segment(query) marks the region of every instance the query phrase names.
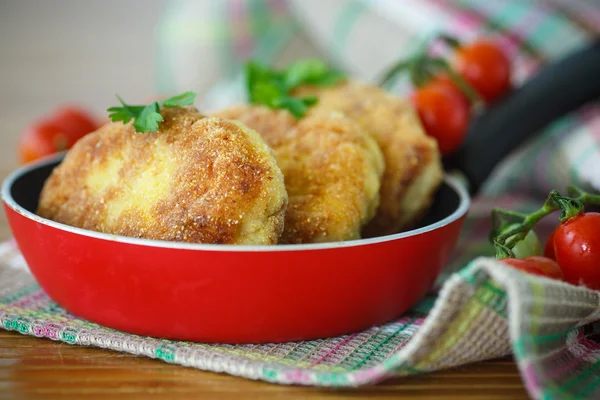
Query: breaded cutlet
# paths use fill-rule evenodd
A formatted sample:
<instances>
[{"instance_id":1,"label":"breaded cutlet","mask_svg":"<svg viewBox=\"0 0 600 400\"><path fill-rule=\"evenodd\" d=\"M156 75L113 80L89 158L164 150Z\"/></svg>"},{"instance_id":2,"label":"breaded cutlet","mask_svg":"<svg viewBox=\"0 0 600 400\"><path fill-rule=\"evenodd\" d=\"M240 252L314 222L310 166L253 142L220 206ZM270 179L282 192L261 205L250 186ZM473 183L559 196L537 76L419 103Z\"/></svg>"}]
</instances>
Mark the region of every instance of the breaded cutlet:
<instances>
[{"instance_id":1,"label":"breaded cutlet","mask_svg":"<svg viewBox=\"0 0 600 400\"><path fill-rule=\"evenodd\" d=\"M273 110L259 105L240 105L216 112L219 117L238 120L261 134L274 151L276 160L284 175L286 188L289 196L289 205L286 213L284 231L279 243L313 243L351 240L361 238L361 230L373 217L379 204L379 189L384 168L383 157L375 141L354 122L338 112L313 113L309 117L297 120L286 110Z\"/></svg>"},{"instance_id":2,"label":"breaded cutlet","mask_svg":"<svg viewBox=\"0 0 600 400\"><path fill-rule=\"evenodd\" d=\"M436 141L425 133L418 116L409 101L389 93L379 87L355 81L349 81L329 88L303 87L295 91L297 95L316 95L319 100L309 113L317 113L325 111L339 111L358 123L361 127L374 138L381 149L385 160L385 170L380 192L381 202L376 215L363 231L365 238L396 233L412 227L430 207L435 193L443 180L443 171L440 154Z\"/></svg>"},{"instance_id":3,"label":"breaded cutlet","mask_svg":"<svg viewBox=\"0 0 600 400\"><path fill-rule=\"evenodd\" d=\"M40 216L65 224L94 231L141 238L171 241L222 244L276 244L283 229L284 218L288 199L283 177L270 149L256 132L241 124L213 117L207 118L191 107L161 108L164 121L156 133L136 133L131 123L109 123L78 141L47 180L41 194L38 212Z\"/></svg>"}]
</instances>

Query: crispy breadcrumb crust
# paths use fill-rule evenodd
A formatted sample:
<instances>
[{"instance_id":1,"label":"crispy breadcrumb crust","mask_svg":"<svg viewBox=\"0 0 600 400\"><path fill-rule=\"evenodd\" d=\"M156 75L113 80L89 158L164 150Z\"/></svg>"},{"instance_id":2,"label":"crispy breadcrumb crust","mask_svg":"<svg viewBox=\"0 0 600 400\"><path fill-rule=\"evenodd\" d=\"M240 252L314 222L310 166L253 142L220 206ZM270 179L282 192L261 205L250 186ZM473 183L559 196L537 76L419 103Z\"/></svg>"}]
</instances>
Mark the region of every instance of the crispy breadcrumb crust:
<instances>
[{"instance_id":1,"label":"crispy breadcrumb crust","mask_svg":"<svg viewBox=\"0 0 600 400\"><path fill-rule=\"evenodd\" d=\"M107 233L150 239L185 242L223 244L276 244L283 230L287 199L283 176L269 148L257 133L238 123L217 118L206 118L191 106L161 109L164 120L157 133L136 133L131 124L109 123L80 140L68 153L46 182L41 194L38 214L43 217L72 226Z\"/></svg>"},{"instance_id":2,"label":"crispy breadcrumb crust","mask_svg":"<svg viewBox=\"0 0 600 400\"><path fill-rule=\"evenodd\" d=\"M374 138L381 149L385 160L385 170L380 192L380 204L376 216L364 229L363 236L370 237L396 233L411 227L430 207L435 193L443 179L443 171L440 154L436 141L426 134L415 111L408 100L390 94L378 87L355 81L348 81L330 88L304 87L297 90L295 94L302 95L312 94L319 96L319 102L311 109L311 113L334 110L338 110L355 121Z\"/></svg>"},{"instance_id":3,"label":"crispy breadcrumb crust","mask_svg":"<svg viewBox=\"0 0 600 400\"><path fill-rule=\"evenodd\" d=\"M286 110L273 110L262 106L244 105L222 110L215 115L239 121L260 133L274 150L277 162L283 172L289 197L289 204L286 215L284 231L279 243L312 243L350 240L360 238L361 228L372 219L379 204L379 190L384 167L382 154L374 140L355 123L338 112L332 111L313 113L308 117L298 121Z\"/></svg>"}]
</instances>

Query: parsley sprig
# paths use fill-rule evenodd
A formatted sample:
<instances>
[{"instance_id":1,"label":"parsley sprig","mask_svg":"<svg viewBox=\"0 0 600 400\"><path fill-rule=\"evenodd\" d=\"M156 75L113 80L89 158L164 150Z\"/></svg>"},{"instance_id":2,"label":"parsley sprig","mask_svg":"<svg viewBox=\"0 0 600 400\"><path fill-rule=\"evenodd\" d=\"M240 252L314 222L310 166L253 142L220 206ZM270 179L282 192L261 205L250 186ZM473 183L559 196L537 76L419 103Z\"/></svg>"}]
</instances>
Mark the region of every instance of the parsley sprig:
<instances>
[{"instance_id":1,"label":"parsley sprig","mask_svg":"<svg viewBox=\"0 0 600 400\"><path fill-rule=\"evenodd\" d=\"M134 121L133 125L136 131L141 133L154 132L158 130L160 122L164 120L160 112L160 106L167 107L174 107L191 105L195 102L196 93L190 91L161 101L155 101L146 105L128 105L117 94L116 96L121 104L121 107L111 107L106 110L109 112L109 118L114 122L122 121L125 125L133 119Z\"/></svg>"},{"instance_id":2,"label":"parsley sprig","mask_svg":"<svg viewBox=\"0 0 600 400\"><path fill-rule=\"evenodd\" d=\"M273 109L287 109L298 119L302 118L307 112L309 107L317 103L318 99L314 96L296 97L291 95L292 91L301 85L330 86L345 80L345 75L328 67L324 62L314 59L296 61L283 70L270 69L255 61L247 62L245 68L246 88L249 102L253 104L261 104Z\"/></svg>"}]
</instances>

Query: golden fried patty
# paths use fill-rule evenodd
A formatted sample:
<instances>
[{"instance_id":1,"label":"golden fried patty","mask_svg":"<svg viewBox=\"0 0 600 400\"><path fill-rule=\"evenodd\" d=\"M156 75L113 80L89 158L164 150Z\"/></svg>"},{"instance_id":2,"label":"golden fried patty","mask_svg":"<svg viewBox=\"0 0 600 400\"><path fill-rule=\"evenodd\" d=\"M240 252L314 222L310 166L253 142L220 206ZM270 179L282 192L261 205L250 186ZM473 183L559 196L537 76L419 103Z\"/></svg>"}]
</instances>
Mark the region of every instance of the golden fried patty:
<instances>
[{"instance_id":1,"label":"golden fried patty","mask_svg":"<svg viewBox=\"0 0 600 400\"><path fill-rule=\"evenodd\" d=\"M238 106L217 112L218 117L238 120L260 133L274 150L277 162L285 177L285 183L289 198L289 205L286 213L284 231L279 243L311 243L350 240L360 238L360 230L373 216L379 203L380 182L384 167L382 154L374 140L360 129L356 123L336 112L313 113L310 117L298 121L286 110L273 110L260 106Z\"/></svg>"},{"instance_id":2,"label":"golden fried patty","mask_svg":"<svg viewBox=\"0 0 600 400\"><path fill-rule=\"evenodd\" d=\"M283 176L269 148L257 133L238 123L217 118L205 118L193 108L165 108L160 111L165 119L157 133L136 133L130 124L110 123L80 140L68 153L46 182L41 195L38 214L43 217L72 226L102 232L134 237L172 241L229 244L276 244L282 231L287 200Z\"/></svg>"},{"instance_id":3,"label":"golden fried patty","mask_svg":"<svg viewBox=\"0 0 600 400\"><path fill-rule=\"evenodd\" d=\"M381 203L375 217L363 231L364 236L369 237L396 233L414 224L430 207L433 197L443 178L441 158L436 141L426 135L417 115L408 101L399 97L391 95L379 87L352 81L329 88L302 87L296 94L313 94L319 96L319 102L312 108L311 112L338 110L355 121L376 140L383 153L385 164L385 169L381 189Z\"/></svg>"}]
</instances>

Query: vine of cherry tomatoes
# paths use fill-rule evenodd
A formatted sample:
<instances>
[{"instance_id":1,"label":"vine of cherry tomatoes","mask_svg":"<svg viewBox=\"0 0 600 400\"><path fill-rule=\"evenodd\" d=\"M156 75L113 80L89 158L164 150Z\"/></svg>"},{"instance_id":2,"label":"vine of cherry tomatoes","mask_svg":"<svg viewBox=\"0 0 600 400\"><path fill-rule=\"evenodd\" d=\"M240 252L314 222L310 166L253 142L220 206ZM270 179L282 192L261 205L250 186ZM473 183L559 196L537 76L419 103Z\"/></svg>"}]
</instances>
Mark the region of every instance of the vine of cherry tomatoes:
<instances>
[{"instance_id":1,"label":"vine of cherry tomatoes","mask_svg":"<svg viewBox=\"0 0 600 400\"><path fill-rule=\"evenodd\" d=\"M401 61L388 72L381 83L385 85L403 71L408 69L415 90L411 96L412 102L428 135L436 139L442 155L448 155L458 150L466 136L474 106L492 105L508 93L512 86L511 80L512 76L511 62L498 44L488 39L479 39L469 43L460 43L457 39L446 36L438 37L452 49L450 62L444 59L429 56L427 46L410 59Z\"/></svg>"},{"instance_id":2,"label":"vine of cherry tomatoes","mask_svg":"<svg viewBox=\"0 0 600 400\"><path fill-rule=\"evenodd\" d=\"M552 193L542 209L528 215L520 215L524 223L520 224L513 223L500 230L499 234L494 234L493 239L501 254L504 245L518 238L514 232L518 231L523 235L526 226L530 229L524 237L515 243L511 250L514 257L508 257L497 255L505 264L528 273L565 281L574 285L579 285L595 290L600 290L600 213L585 211L585 205L600 205L600 195L587 193L576 188L577 197L567 197ZM543 249L539 240L532 228L535 223L527 223L533 220L538 220L555 210L561 210L560 223L549 236ZM500 210L501 214L515 216L517 213Z\"/></svg>"},{"instance_id":3,"label":"vine of cherry tomatoes","mask_svg":"<svg viewBox=\"0 0 600 400\"><path fill-rule=\"evenodd\" d=\"M544 248L544 256L534 253L526 254L525 258L508 258L501 260L506 264L526 272L561 280L576 285L582 285L594 290L600 290L600 213L590 212L585 212L559 224L549 237Z\"/></svg>"}]
</instances>

